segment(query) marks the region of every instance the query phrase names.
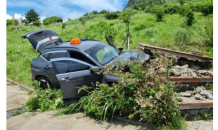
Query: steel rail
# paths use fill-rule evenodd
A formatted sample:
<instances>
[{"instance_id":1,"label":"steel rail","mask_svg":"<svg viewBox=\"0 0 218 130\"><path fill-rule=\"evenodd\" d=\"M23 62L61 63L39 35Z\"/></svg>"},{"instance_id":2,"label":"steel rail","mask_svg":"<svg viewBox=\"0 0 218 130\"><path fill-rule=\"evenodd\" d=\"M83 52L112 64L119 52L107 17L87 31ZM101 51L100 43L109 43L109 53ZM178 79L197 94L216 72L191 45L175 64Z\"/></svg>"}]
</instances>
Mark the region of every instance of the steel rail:
<instances>
[{"instance_id":1,"label":"steel rail","mask_svg":"<svg viewBox=\"0 0 218 130\"><path fill-rule=\"evenodd\" d=\"M168 49L163 48L149 45L140 43L138 44L141 49L144 50L146 49L150 50L154 50L158 52L159 53L173 55L180 57L182 57L193 60L197 60L203 62L213 62L213 58L209 57L194 55L192 54L179 51L175 51Z\"/></svg>"},{"instance_id":2,"label":"steel rail","mask_svg":"<svg viewBox=\"0 0 218 130\"><path fill-rule=\"evenodd\" d=\"M178 103L179 107L180 110L187 109L196 109L209 108L213 108L213 102L204 102L202 103Z\"/></svg>"},{"instance_id":3,"label":"steel rail","mask_svg":"<svg viewBox=\"0 0 218 130\"><path fill-rule=\"evenodd\" d=\"M186 78L187 77L183 78L185 77L169 77L169 80L173 82L188 83L213 83L213 77L205 78L201 77L191 78L192 77L188 78L190 77Z\"/></svg>"}]
</instances>

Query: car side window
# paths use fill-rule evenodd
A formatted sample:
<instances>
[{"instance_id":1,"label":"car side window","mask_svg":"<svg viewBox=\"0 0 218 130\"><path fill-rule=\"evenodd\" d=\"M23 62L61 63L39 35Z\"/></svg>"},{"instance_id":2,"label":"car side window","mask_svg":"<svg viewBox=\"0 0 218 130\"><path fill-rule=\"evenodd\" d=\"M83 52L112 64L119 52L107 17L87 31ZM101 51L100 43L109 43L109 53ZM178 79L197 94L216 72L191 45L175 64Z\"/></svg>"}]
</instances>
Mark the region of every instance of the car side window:
<instances>
[{"instance_id":1,"label":"car side window","mask_svg":"<svg viewBox=\"0 0 218 130\"><path fill-rule=\"evenodd\" d=\"M90 68L90 66L77 62L73 61L62 60L60 61L55 61L52 63L54 67L55 71L56 69L57 74L61 74L66 73L80 71L85 70L89 70Z\"/></svg>"},{"instance_id":2,"label":"car side window","mask_svg":"<svg viewBox=\"0 0 218 130\"><path fill-rule=\"evenodd\" d=\"M70 57L73 58L78 59L82 61L83 61L95 66L96 64L84 55L78 52L74 51L70 51Z\"/></svg>"},{"instance_id":3,"label":"car side window","mask_svg":"<svg viewBox=\"0 0 218 130\"><path fill-rule=\"evenodd\" d=\"M55 58L67 57L67 53L65 52L58 52L54 53L50 53L42 55L46 60L50 61L50 59Z\"/></svg>"}]
</instances>

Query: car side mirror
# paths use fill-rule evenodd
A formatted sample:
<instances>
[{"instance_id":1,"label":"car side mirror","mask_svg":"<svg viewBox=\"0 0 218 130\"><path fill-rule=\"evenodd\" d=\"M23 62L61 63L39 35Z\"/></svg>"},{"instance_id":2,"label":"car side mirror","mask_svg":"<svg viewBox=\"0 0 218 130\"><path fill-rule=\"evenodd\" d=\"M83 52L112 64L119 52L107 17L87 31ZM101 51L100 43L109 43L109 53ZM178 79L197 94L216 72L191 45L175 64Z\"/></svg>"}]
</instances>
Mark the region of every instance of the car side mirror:
<instances>
[{"instance_id":1,"label":"car side mirror","mask_svg":"<svg viewBox=\"0 0 218 130\"><path fill-rule=\"evenodd\" d=\"M119 47L118 50L122 51L123 49L123 47Z\"/></svg>"},{"instance_id":2,"label":"car side mirror","mask_svg":"<svg viewBox=\"0 0 218 130\"><path fill-rule=\"evenodd\" d=\"M100 67L96 66L92 66L91 69L92 72L96 72L100 70Z\"/></svg>"}]
</instances>

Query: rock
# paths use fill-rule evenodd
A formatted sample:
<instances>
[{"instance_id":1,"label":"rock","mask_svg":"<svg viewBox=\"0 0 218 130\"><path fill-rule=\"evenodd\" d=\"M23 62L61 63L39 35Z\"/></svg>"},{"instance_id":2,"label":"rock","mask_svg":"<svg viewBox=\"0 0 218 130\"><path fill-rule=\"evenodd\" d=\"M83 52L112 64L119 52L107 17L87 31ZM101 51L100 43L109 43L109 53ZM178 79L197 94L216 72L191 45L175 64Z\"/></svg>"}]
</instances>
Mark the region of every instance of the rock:
<instances>
[{"instance_id":1,"label":"rock","mask_svg":"<svg viewBox=\"0 0 218 130\"><path fill-rule=\"evenodd\" d=\"M212 95L213 95L213 91L211 90L207 90L207 92L208 92Z\"/></svg>"},{"instance_id":2,"label":"rock","mask_svg":"<svg viewBox=\"0 0 218 130\"><path fill-rule=\"evenodd\" d=\"M189 67L188 64L186 64L180 67L182 69L187 69Z\"/></svg>"},{"instance_id":3,"label":"rock","mask_svg":"<svg viewBox=\"0 0 218 130\"><path fill-rule=\"evenodd\" d=\"M197 51L191 51L191 54L195 55L202 56L202 53Z\"/></svg>"},{"instance_id":4,"label":"rock","mask_svg":"<svg viewBox=\"0 0 218 130\"><path fill-rule=\"evenodd\" d=\"M205 75L206 77L207 71L205 70L198 70L197 72L202 75Z\"/></svg>"},{"instance_id":5,"label":"rock","mask_svg":"<svg viewBox=\"0 0 218 130\"><path fill-rule=\"evenodd\" d=\"M198 93L202 91L200 90L207 90L203 87L197 87L195 91Z\"/></svg>"},{"instance_id":6,"label":"rock","mask_svg":"<svg viewBox=\"0 0 218 130\"><path fill-rule=\"evenodd\" d=\"M175 76L180 76L182 74L176 69L171 69L171 73Z\"/></svg>"},{"instance_id":7,"label":"rock","mask_svg":"<svg viewBox=\"0 0 218 130\"><path fill-rule=\"evenodd\" d=\"M199 111L200 110L189 110L189 114L194 116L198 115Z\"/></svg>"},{"instance_id":8,"label":"rock","mask_svg":"<svg viewBox=\"0 0 218 130\"><path fill-rule=\"evenodd\" d=\"M202 117L204 114L205 113L209 113L210 110L208 109L204 109L206 108L202 109L199 111L199 113Z\"/></svg>"},{"instance_id":9,"label":"rock","mask_svg":"<svg viewBox=\"0 0 218 130\"><path fill-rule=\"evenodd\" d=\"M186 74L181 74L181 77L185 77L183 78L190 77Z\"/></svg>"},{"instance_id":10,"label":"rock","mask_svg":"<svg viewBox=\"0 0 218 130\"><path fill-rule=\"evenodd\" d=\"M201 90L200 95L201 95L208 99L213 99L213 96L206 90Z\"/></svg>"},{"instance_id":11,"label":"rock","mask_svg":"<svg viewBox=\"0 0 218 130\"><path fill-rule=\"evenodd\" d=\"M191 94L192 95L196 94L195 93L194 91L186 91L186 92Z\"/></svg>"},{"instance_id":12,"label":"rock","mask_svg":"<svg viewBox=\"0 0 218 130\"><path fill-rule=\"evenodd\" d=\"M191 97L191 93L187 92L182 92L181 95L182 93L182 97Z\"/></svg>"},{"instance_id":13,"label":"rock","mask_svg":"<svg viewBox=\"0 0 218 130\"><path fill-rule=\"evenodd\" d=\"M192 77L196 78L197 76L198 75L194 72L191 72L191 77Z\"/></svg>"},{"instance_id":14,"label":"rock","mask_svg":"<svg viewBox=\"0 0 218 130\"><path fill-rule=\"evenodd\" d=\"M202 100L203 98L200 94L196 94L195 97L196 100Z\"/></svg>"},{"instance_id":15,"label":"rock","mask_svg":"<svg viewBox=\"0 0 218 130\"><path fill-rule=\"evenodd\" d=\"M160 67L159 69L158 67L157 73L160 74L165 74L166 73L166 69L162 67Z\"/></svg>"},{"instance_id":16,"label":"rock","mask_svg":"<svg viewBox=\"0 0 218 130\"><path fill-rule=\"evenodd\" d=\"M210 77L213 77L213 72L211 71L207 71L206 75Z\"/></svg>"},{"instance_id":17,"label":"rock","mask_svg":"<svg viewBox=\"0 0 218 130\"><path fill-rule=\"evenodd\" d=\"M201 69L201 67L196 65L192 65L190 68L190 69L197 70Z\"/></svg>"}]
</instances>

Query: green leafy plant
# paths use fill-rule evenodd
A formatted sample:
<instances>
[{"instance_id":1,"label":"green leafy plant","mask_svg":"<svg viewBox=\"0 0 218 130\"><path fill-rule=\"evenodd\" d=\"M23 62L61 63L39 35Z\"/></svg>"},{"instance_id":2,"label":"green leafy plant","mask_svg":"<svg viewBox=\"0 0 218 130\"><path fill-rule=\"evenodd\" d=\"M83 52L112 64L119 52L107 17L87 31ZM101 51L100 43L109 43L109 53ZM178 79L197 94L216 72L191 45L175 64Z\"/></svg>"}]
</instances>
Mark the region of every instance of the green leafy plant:
<instances>
[{"instance_id":1,"label":"green leafy plant","mask_svg":"<svg viewBox=\"0 0 218 130\"><path fill-rule=\"evenodd\" d=\"M43 24L46 25L48 25L52 23L58 22L62 22L62 18L60 17L55 16L51 16L51 17L46 18L43 20Z\"/></svg>"},{"instance_id":2,"label":"green leafy plant","mask_svg":"<svg viewBox=\"0 0 218 130\"><path fill-rule=\"evenodd\" d=\"M178 2L179 2L182 7L185 2L185 0L178 0Z\"/></svg>"},{"instance_id":3,"label":"green leafy plant","mask_svg":"<svg viewBox=\"0 0 218 130\"><path fill-rule=\"evenodd\" d=\"M116 19L120 16L116 13L118 12L111 12L113 13L109 13L105 14L106 19L111 20L112 19Z\"/></svg>"},{"instance_id":4,"label":"green leafy plant","mask_svg":"<svg viewBox=\"0 0 218 130\"><path fill-rule=\"evenodd\" d=\"M114 27L110 27L105 31L105 35L111 39L113 43L115 40L115 38L117 34L117 32Z\"/></svg>"},{"instance_id":5,"label":"green leafy plant","mask_svg":"<svg viewBox=\"0 0 218 130\"><path fill-rule=\"evenodd\" d=\"M185 22L187 27L190 27L196 22L195 19L193 11L189 8L186 10L185 17L186 15L186 21Z\"/></svg>"},{"instance_id":6,"label":"green leafy plant","mask_svg":"<svg viewBox=\"0 0 218 130\"><path fill-rule=\"evenodd\" d=\"M64 105L62 98L62 93L61 89L44 89L40 88L37 81L34 81L33 84L33 86L35 86L34 92L33 92L32 96L26 104L27 108L28 106L28 111L30 111L35 110L40 111L55 110L63 107Z\"/></svg>"},{"instance_id":7,"label":"green leafy plant","mask_svg":"<svg viewBox=\"0 0 218 130\"><path fill-rule=\"evenodd\" d=\"M102 84L96 83L96 87L91 89L95 89L89 93L89 95L83 97L76 103L70 105L66 108L61 110L58 114L67 114L72 112L81 110L83 108L86 115L90 116L98 120L108 120L112 118L114 114L118 114L126 118L129 118L135 120L148 122L153 125L158 126L166 126L169 128L180 128L182 124L182 121L176 100L173 100L174 91L173 90L174 86L168 79L169 68L171 65L169 59L163 57L158 54L160 60L161 61L157 62L153 59L150 64L143 65L143 64L137 61L130 61L126 63L116 62L117 66L115 68L113 63L100 70L104 74L112 74L116 73L118 77L123 78L116 84L111 84L110 86L107 84ZM155 70L160 66L166 68L166 77L159 77ZM78 91L87 90L92 87L84 86Z\"/></svg>"},{"instance_id":8,"label":"green leafy plant","mask_svg":"<svg viewBox=\"0 0 218 130\"><path fill-rule=\"evenodd\" d=\"M36 26L40 26L41 24L42 23L38 20L37 20L33 22L33 25Z\"/></svg>"},{"instance_id":9,"label":"green leafy plant","mask_svg":"<svg viewBox=\"0 0 218 130\"><path fill-rule=\"evenodd\" d=\"M183 51L185 49L187 44L189 43L190 39L189 30L182 29L178 31L175 33L175 42Z\"/></svg>"},{"instance_id":10,"label":"green leafy plant","mask_svg":"<svg viewBox=\"0 0 218 130\"><path fill-rule=\"evenodd\" d=\"M209 15L207 14L212 14L213 12L213 1L208 1L210 0L206 1L205 0L202 4L201 2L200 8L200 12L202 12L204 16Z\"/></svg>"},{"instance_id":11,"label":"green leafy plant","mask_svg":"<svg viewBox=\"0 0 218 130\"><path fill-rule=\"evenodd\" d=\"M205 23L201 30L201 35L203 39L203 41L205 44L205 46L212 48L213 48L213 22L211 19L209 22L209 20L206 22Z\"/></svg>"},{"instance_id":12,"label":"green leafy plant","mask_svg":"<svg viewBox=\"0 0 218 130\"><path fill-rule=\"evenodd\" d=\"M156 17L156 21L158 22L162 22L164 17L164 13L165 15L163 7L159 6L157 6L156 8L155 6L153 13Z\"/></svg>"}]
</instances>

